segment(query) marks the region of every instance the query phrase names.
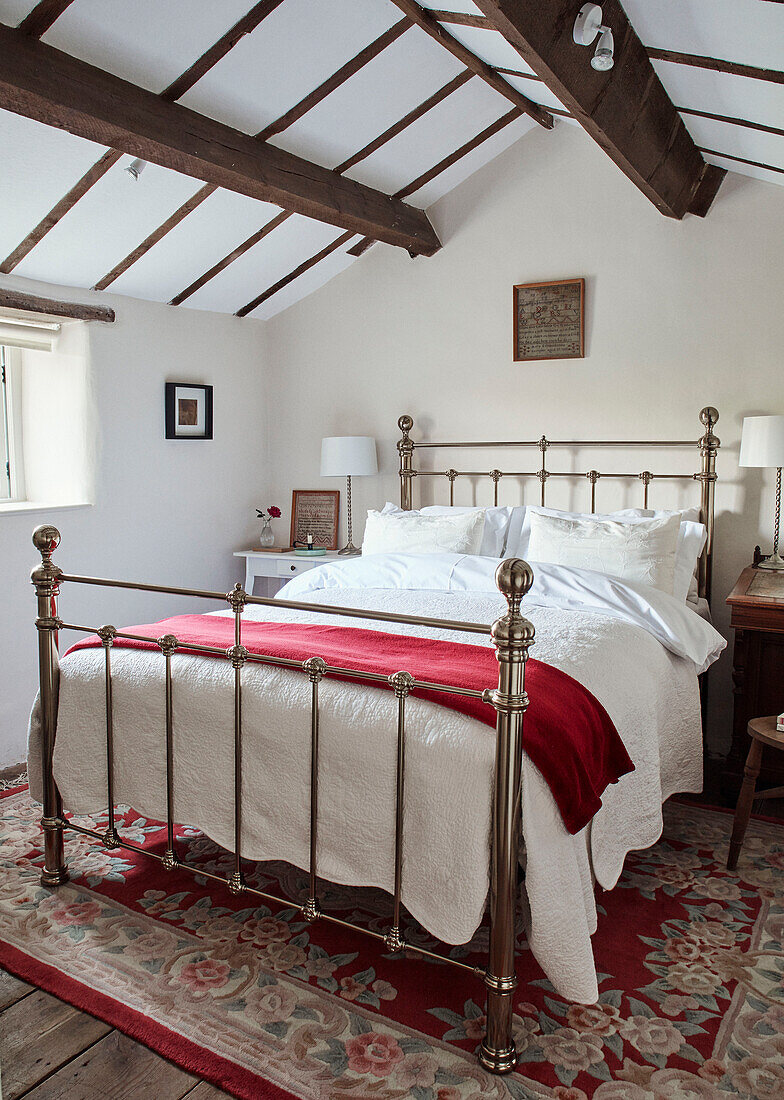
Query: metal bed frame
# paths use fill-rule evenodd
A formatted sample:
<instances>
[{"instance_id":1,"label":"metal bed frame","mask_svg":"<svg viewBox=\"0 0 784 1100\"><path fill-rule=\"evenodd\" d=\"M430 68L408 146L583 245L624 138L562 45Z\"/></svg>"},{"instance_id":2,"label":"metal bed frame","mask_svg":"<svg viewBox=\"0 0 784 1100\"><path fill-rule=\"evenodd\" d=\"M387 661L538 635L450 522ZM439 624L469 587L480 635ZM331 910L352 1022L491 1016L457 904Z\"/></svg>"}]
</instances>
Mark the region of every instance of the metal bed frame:
<instances>
[{"instance_id":1,"label":"metal bed frame","mask_svg":"<svg viewBox=\"0 0 784 1100\"><path fill-rule=\"evenodd\" d=\"M520 612L521 601L533 583L533 571L524 560L511 558L500 563L495 577L508 609L491 625L271 599L250 595L238 584L226 593L67 574L51 560L61 538L55 526L42 525L33 532L33 542L42 559L30 576L36 592L41 721L44 857L41 883L53 889L69 880L63 838L66 829L91 836L109 849L123 848L156 858L165 870L186 869L224 885L234 894L246 893L290 908L291 900L248 886L242 870L242 669L250 662L298 670L307 675L311 686L310 850L308 898L296 904L307 922L322 920L373 936L393 952L410 951L469 971L484 981L487 996L486 1031L479 1049L480 1064L493 1073L509 1073L517 1063L512 1031L513 994L517 984L515 968L515 917L521 825L521 771L524 715L529 702L525 690L525 667L535 628ZM402 832L405 773L406 706L409 695L421 688L482 699L497 712L489 893L490 931L487 964L484 970L405 942L401 929ZM228 660L234 671L234 870L228 878L188 866L178 858L175 831L173 756L173 658L180 644L174 635L151 639L123 632L109 625L96 628L65 622L58 614L59 590L64 583L204 598L228 603L234 615L234 645L226 649L186 644L182 650ZM394 883L391 926L383 935L321 910L317 886L319 711L319 685L325 676L347 677L372 684L389 684L397 699L397 746ZM495 647L499 670L496 687L480 691L417 680L404 670L387 676L329 665L317 655L303 662L249 653L242 643L243 612L248 603L369 620L444 628L472 634L489 634ZM163 856L121 839L115 826L113 695L111 652L116 639L137 639L156 643L165 663L166 822L167 840ZM548 477L586 477L591 485L591 504L594 511L596 481L602 477L642 479L646 506L649 483L656 478L697 480L701 490L701 515L709 533L698 571L700 595L709 596L713 539L715 464L719 441L713 433L719 412L708 406L699 415L706 432L697 441L701 469L693 474L559 472L546 469L546 451L551 447L695 447L695 441L547 441L428 443L411 440L412 417L403 415L398 422L403 437L398 441L401 508L411 509L413 478L445 475L450 485L451 503L457 476L488 476L493 480L496 503L500 477L539 478L543 504ZM53 771L59 692L58 635L63 630L99 635L104 650L108 825L104 834L78 825L66 818ZM541 449L541 468L532 472L483 472L415 470L413 463L414 450L434 447L493 448L524 447Z\"/></svg>"}]
</instances>

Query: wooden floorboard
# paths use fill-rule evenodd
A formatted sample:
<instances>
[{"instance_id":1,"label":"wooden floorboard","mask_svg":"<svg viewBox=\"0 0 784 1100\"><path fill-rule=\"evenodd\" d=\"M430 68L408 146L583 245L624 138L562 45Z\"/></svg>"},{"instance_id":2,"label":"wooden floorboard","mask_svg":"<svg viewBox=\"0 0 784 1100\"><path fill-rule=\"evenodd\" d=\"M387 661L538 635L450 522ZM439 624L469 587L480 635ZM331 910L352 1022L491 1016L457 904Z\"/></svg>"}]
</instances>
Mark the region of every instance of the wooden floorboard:
<instances>
[{"instance_id":1,"label":"wooden floorboard","mask_svg":"<svg viewBox=\"0 0 784 1100\"><path fill-rule=\"evenodd\" d=\"M2 1100L108 1100L204 1100L219 1100L230 1095L180 1068L102 1022L0 970L0 1079Z\"/></svg>"}]
</instances>

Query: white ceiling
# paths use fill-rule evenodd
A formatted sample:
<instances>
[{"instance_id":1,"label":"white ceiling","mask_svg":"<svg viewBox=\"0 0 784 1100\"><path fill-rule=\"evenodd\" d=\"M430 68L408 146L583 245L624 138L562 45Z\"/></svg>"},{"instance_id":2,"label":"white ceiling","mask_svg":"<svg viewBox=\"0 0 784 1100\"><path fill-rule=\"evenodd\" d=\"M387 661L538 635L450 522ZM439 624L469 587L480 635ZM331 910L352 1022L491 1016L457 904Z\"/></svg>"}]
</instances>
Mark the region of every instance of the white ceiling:
<instances>
[{"instance_id":1,"label":"white ceiling","mask_svg":"<svg viewBox=\"0 0 784 1100\"><path fill-rule=\"evenodd\" d=\"M235 45L181 100L186 106L251 134L278 118L403 17L391 0L284 0L259 26ZM250 0L74 0L42 38L45 42L158 93L180 75L252 7ZM151 163L135 185L124 170L130 158L122 157L15 267L15 275L91 288L198 191L202 183ZM415 25L272 141L285 149L330 168L353 155L464 70L462 65ZM623 0L628 15L645 45L784 71L784 4L753 0ZM3 171L0 175L0 260L9 254L106 150L98 145L6 112L0 112ZM218 189L113 282L111 291L164 302L172 299L275 217L279 208ZM346 174L390 194L406 186L513 109L510 101L476 76ZM189 296L182 306L234 313L340 236L342 229L294 215ZM784 85L656 60L654 66L675 105L783 129ZM698 146L784 170L784 135L684 113L684 121ZM537 125L526 116L506 126L405 200L424 209ZM286 286L250 314L264 319L294 303L356 260L346 254L356 237ZM530 73L530 68L498 32L448 23L447 30L490 65ZM540 81L508 76L510 85L546 107L564 108ZM710 154L707 158L726 168L783 184L784 174ZM33 0L0 0L0 21L14 26L36 6ZM426 0L424 7L481 15L472 0Z\"/></svg>"}]
</instances>

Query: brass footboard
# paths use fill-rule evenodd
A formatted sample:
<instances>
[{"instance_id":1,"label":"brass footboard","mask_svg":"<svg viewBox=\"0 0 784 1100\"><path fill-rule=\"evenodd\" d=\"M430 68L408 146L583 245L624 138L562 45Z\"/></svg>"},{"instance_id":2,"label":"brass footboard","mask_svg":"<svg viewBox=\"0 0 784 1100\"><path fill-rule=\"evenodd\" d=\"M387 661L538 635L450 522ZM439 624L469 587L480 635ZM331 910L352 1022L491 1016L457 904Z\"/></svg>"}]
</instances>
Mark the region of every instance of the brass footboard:
<instances>
[{"instance_id":1,"label":"brass footboard","mask_svg":"<svg viewBox=\"0 0 784 1100\"><path fill-rule=\"evenodd\" d=\"M33 543L42 556L31 577L37 595L42 749L44 860L41 882L53 888L69 879L62 836L67 828L93 837L109 848L124 848L155 857L166 870L190 868L179 860L176 849L173 762L174 733L172 659L180 644L174 634L152 639L124 633L112 626L92 627L63 622L58 613L58 593L63 582L208 598L228 602L234 616L234 644L227 649L187 644L187 651L229 660L234 671L234 867L229 879L198 868L198 874L226 885L233 894L247 893L289 908L291 900L248 886L242 871L242 671L247 663L263 663L305 672L311 685L309 893L300 910L307 921L323 920L358 931L382 941L390 951L411 951L470 971L483 979L487 989L487 1024L478 1059L492 1073L507 1073L515 1067L516 1052L512 1034L512 998L517 982L515 971L515 910L521 819L521 764L524 714L529 703L524 689L525 665L534 636L533 626L520 613L520 602L534 580L531 568L519 558L500 562L495 580L507 603L507 612L491 625L254 597L238 585L228 594L65 574L51 559L61 539L55 526L43 525L33 533ZM406 721L407 697L421 688L482 699L497 711L490 874L490 939L485 970L406 943L401 928ZM317 893L317 848L319 733L319 686L326 675L373 683L390 683L397 701L397 751L392 922L385 934L366 929L323 911ZM250 603L401 624L427 626L492 636L499 667L497 687L482 691L417 680L405 670L387 676L330 665L317 655L304 662L249 653L242 643L243 612ZM167 843L163 856L122 840L114 825L114 742L111 652L117 637L155 642L165 662L166 819ZM105 834L78 826L65 817L53 772L59 689L58 636L61 629L99 635L104 649L108 824Z\"/></svg>"}]
</instances>

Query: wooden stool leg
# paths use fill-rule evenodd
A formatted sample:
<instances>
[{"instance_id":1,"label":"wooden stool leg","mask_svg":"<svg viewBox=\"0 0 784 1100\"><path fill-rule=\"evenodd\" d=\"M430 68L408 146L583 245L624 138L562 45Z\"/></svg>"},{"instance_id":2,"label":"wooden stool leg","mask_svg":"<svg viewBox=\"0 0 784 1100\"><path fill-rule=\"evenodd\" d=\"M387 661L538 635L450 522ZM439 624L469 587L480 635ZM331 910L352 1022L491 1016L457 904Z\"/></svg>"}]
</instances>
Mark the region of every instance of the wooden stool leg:
<instances>
[{"instance_id":1,"label":"wooden stool leg","mask_svg":"<svg viewBox=\"0 0 784 1100\"><path fill-rule=\"evenodd\" d=\"M751 744L744 770L744 779L736 807L732 835L730 843L727 865L728 870L735 870L751 813L757 779L760 771L763 747L762 742L755 739Z\"/></svg>"}]
</instances>

